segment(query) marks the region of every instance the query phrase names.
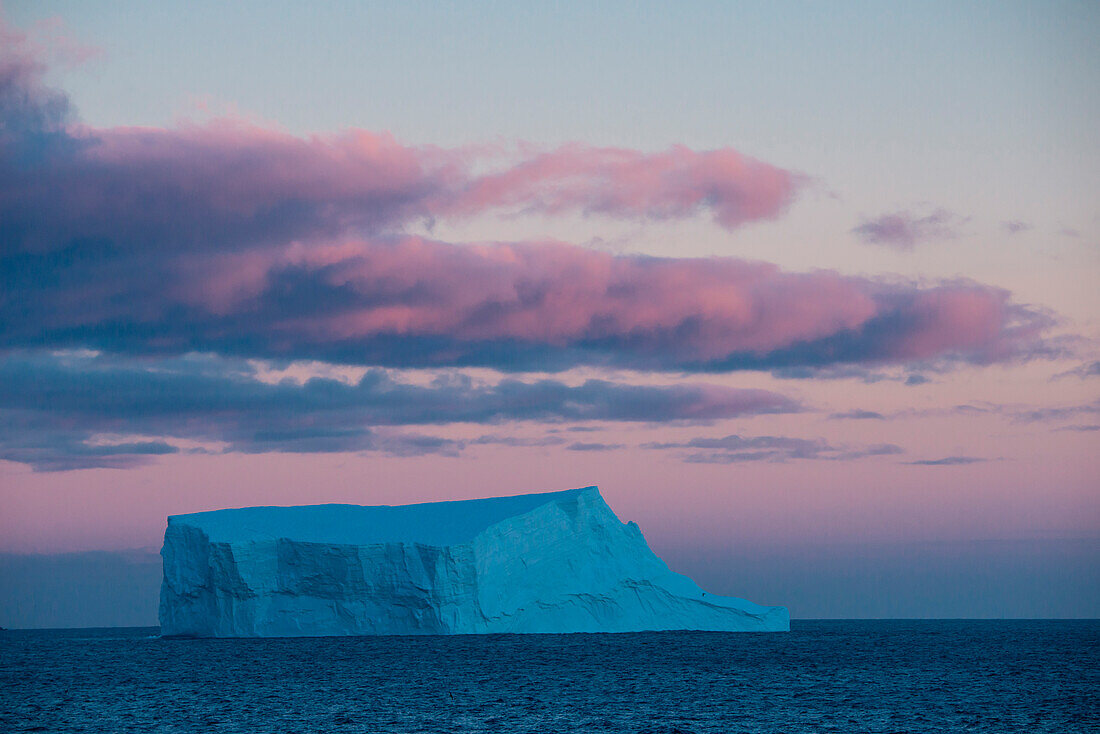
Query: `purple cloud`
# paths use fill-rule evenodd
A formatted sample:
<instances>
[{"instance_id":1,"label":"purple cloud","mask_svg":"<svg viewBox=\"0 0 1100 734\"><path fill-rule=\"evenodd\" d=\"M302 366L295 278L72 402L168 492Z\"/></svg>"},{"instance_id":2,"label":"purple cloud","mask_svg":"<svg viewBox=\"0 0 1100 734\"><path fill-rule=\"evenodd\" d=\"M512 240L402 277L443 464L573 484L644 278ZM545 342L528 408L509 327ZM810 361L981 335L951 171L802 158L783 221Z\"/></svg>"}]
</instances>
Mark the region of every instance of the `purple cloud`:
<instances>
[{"instance_id":1,"label":"purple cloud","mask_svg":"<svg viewBox=\"0 0 1100 734\"><path fill-rule=\"evenodd\" d=\"M611 451L624 448L624 444L612 444L593 442L575 442L566 447L569 451L594 452Z\"/></svg>"},{"instance_id":2,"label":"purple cloud","mask_svg":"<svg viewBox=\"0 0 1100 734\"><path fill-rule=\"evenodd\" d=\"M1100 376L1100 360L1095 360L1080 365L1076 368L1057 374L1054 379L1059 379L1067 377L1072 377L1087 378Z\"/></svg>"},{"instance_id":3,"label":"purple cloud","mask_svg":"<svg viewBox=\"0 0 1100 734\"><path fill-rule=\"evenodd\" d=\"M1100 414L1100 398L1090 403L1067 406L1058 406L1028 410L1016 411L1013 415L1014 420L1021 422L1040 422Z\"/></svg>"},{"instance_id":4,"label":"purple cloud","mask_svg":"<svg viewBox=\"0 0 1100 734\"><path fill-rule=\"evenodd\" d=\"M459 246L408 237L399 239L229 254L101 253L94 244L87 253L12 257L3 262L7 289L0 299L0 335L11 346L87 347L133 353L215 352L269 358L296 358L394 366L488 366L506 370L556 370L580 364L699 370L818 368L841 364L865 365L954 360L988 363L1041 354L1050 317L1012 302L1008 292L961 280L928 287L845 276L829 272L787 273L772 265L725 258L679 259L612 255L560 243Z\"/></svg>"},{"instance_id":5,"label":"purple cloud","mask_svg":"<svg viewBox=\"0 0 1100 734\"><path fill-rule=\"evenodd\" d=\"M910 465L927 466L954 466L974 464L988 461L988 459L978 457L964 456L951 456L932 460L921 460L905 462Z\"/></svg>"},{"instance_id":6,"label":"purple cloud","mask_svg":"<svg viewBox=\"0 0 1100 734\"><path fill-rule=\"evenodd\" d=\"M878 420L882 420L886 418L882 413L866 410L857 409L848 411L830 414L829 418L835 420L839 419L860 420L865 420L869 419Z\"/></svg>"},{"instance_id":7,"label":"purple cloud","mask_svg":"<svg viewBox=\"0 0 1100 734\"><path fill-rule=\"evenodd\" d=\"M471 445L501 445L511 447L542 447L560 445L566 442L564 438L551 435L533 438L494 434L486 434L468 442Z\"/></svg>"},{"instance_id":8,"label":"purple cloud","mask_svg":"<svg viewBox=\"0 0 1100 734\"><path fill-rule=\"evenodd\" d=\"M922 216L904 210L861 221L852 231L864 241L901 250L912 250L916 244L931 240L952 238L958 235L958 228L967 222L969 218L964 218L945 209L940 208Z\"/></svg>"},{"instance_id":9,"label":"purple cloud","mask_svg":"<svg viewBox=\"0 0 1100 734\"><path fill-rule=\"evenodd\" d=\"M689 463L735 463L755 461L782 463L792 460L822 460L845 461L875 456L896 455L905 452L901 447L891 444L877 444L861 447L834 446L823 440L776 436L743 437L738 435L729 435L719 438L698 437L685 442L655 442L643 444L642 448L662 450L678 450L683 460Z\"/></svg>"}]
</instances>

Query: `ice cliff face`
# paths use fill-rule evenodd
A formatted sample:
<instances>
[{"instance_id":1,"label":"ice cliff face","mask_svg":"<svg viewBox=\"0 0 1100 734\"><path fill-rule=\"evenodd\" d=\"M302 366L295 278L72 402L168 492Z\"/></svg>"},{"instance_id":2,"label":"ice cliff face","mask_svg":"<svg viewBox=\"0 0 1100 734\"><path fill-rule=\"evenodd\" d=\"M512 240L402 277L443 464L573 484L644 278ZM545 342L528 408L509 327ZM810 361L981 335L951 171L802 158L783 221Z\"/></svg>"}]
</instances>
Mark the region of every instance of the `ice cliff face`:
<instances>
[{"instance_id":1,"label":"ice cliff face","mask_svg":"<svg viewBox=\"0 0 1100 734\"><path fill-rule=\"evenodd\" d=\"M162 553L164 568L160 607L161 634L209 637L509 633L614 632L681 629L737 631L780 631L789 629L788 610L705 593L687 577L674 573L650 550L636 523L622 524L594 487L571 491L471 501L372 507L333 505L243 508L169 517Z\"/></svg>"}]
</instances>

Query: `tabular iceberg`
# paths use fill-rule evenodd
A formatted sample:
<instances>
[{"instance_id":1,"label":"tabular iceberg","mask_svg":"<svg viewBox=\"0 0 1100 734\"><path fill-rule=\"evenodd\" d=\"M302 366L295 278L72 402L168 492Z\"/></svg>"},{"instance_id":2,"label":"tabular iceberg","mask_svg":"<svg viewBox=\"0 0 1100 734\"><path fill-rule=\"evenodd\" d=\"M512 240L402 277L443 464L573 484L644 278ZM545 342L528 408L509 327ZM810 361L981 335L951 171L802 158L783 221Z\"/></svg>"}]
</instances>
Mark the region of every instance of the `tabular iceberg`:
<instances>
[{"instance_id":1,"label":"tabular iceberg","mask_svg":"<svg viewBox=\"0 0 1100 734\"><path fill-rule=\"evenodd\" d=\"M164 570L159 613L162 635L207 637L606 632L661 630L788 631L788 610L705 593L687 577L674 573L650 550L636 523L621 523L594 486L570 491L476 500L397 506L326 505L230 509L169 517L162 553Z\"/></svg>"}]
</instances>

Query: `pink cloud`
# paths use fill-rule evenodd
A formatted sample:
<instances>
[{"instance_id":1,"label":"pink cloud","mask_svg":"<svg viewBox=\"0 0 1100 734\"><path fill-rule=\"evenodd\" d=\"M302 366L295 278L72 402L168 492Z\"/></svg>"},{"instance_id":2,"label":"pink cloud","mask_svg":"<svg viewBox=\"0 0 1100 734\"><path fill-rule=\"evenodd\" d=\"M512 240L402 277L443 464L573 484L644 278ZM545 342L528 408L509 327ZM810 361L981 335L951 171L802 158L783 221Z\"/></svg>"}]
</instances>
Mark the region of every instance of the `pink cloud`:
<instances>
[{"instance_id":1,"label":"pink cloud","mask_svg":"<svg viewBox=\"0 0 1100 734\"><path fill-rule=\"evenodd\" d=\"M549 214L573 211L643 219L685 218L708 209L716 222L729 229L751 221L777 217L792 199L799 180L796 175L752 158L730 148L699 152L680 145L654 155L622 148L599 148L576 143L534 156L502 172L479 177L450 207L452 212L473 213L498 206Z\"/></svg>"},{"instance_id":2,"label":"pink cloud","mask_svg":"<svg viewBox=\"0 0 1100 734\"><path fill-rule=\"evenodd\" d=\"M993 360L1002 356L1002 350L1009 350L1012 339L1000 339L1009 320L1007 295L984 289L962 288L946 286L917 294L910 307L911 326L905 333L905 338L897 342L895 352L899 357L913 359L929 359L948 351L976 344L987 345L987 358Z\"/></svg>"},{"instance_id":3,"label":"pink cloud","mask_svg":"<svg viewBox=\"0 0 1100 734\"><path fill-rule=\"evenodd\" d=\"M116 248L243 249L254 245L321 241L398 231L412 221L473 215L502 209L555 214L572 211L635 219L687 218L706 213L726 229L779 215L793 197L799 177L728 148L699 152L679 145L659 154L573 144L545 153L525 147L504 163L493 147L444 148L402 145L391 134L352 130L340 134L300 137L241 120L225 119L166 128L117 127L101 129L73 123L68 97L44 85L44 55L21 34L0 26L5 46L0 52L0 218L6 248L41 253L95 238Z\"/></svg>"},{"instance_id":4,"label":"pink cloud","mask_svg":"<svg viewBox=\"0 0 1100 734\"><path fill-rule=\"evenodd\" d=\"M827 272L804 275L785 273L774 265L726 258L674 259L611 255L561 243L455 246L416 237L381 243L360 243L335 264L325 250L319 250L325 284L372 297L370 304L284 326L307 333L348 340L377 334L444 335L467 341L514 339L562 346L584 341L631 340L656 352L673 346L698 360L720 359L736 351L766 352L801 341L811 341L863 325L879 311L868 283ZM310 253L293 265L320 275Z\"/></svg>"},{"instance_id":5,"label":"pink cloud","mask_svg":"<svg viewBox=\"0 0 1100 734\"><path fill-rule=\"evenodd\" d=\"M507 368L551 369L576 364L608 364L665 369L772 369L795 365L902 363L954 359L985 363L1025 356L1038 352L1049 318L1012 302L1007 292L968 281L953 281L929 287L842 275L829 271L790 273L770 264L727 258L660 258L608 254L562 243L506 243L458 246L413 236L326 246L295 246L185 260L186 268L165 262L165 286L144 294L133 284L130 293L81 290L83 307L71 316L85 334L118 331L117 319L146 313L146 326L130 330L155 332L166 349L234 350L233 340L244 340L257 354L409 365L479 364ZM117 302L126 304L124 312L110 310ZM78 299L52 296L47 303ZM111 287L129 287L117 277Z\"/></svg>"},{"instance_id":6,"label":"pink cloud","mask_svg":"<svg viewBox=\"0 0 1100 734\"><path fill-rule=\"evenodd\" d=\"M666 369L767 369L943 359L990 361L1035 353L1045 317L1011 302L1007 293L969 282L926 287L844 276L833 272L791 273L769 264L725 258L685 259L611 255L560 243L514 243L460 246L400 235L417 218L458 217L499 210L594 213L632 219L684 218L704 213L726 228L779 215L797 189L798 176L731 150L696 151L680 146L658 153L572 144L547 153L520 149L517 158L486 172L492 149L407 147L388 134L359 131L303 138L238 120L170 128L90 128L69 123L68 100L42 84L43 66L25 45L0 52L0 265L8 278L8 297L0 300L0 335L16 346L90 346L127 352L204 351L400 365L479 364L505 369L555 369L583 363ZM947 215L937 211L917 224L940 227Z\"/></svg>"}]
</instances>

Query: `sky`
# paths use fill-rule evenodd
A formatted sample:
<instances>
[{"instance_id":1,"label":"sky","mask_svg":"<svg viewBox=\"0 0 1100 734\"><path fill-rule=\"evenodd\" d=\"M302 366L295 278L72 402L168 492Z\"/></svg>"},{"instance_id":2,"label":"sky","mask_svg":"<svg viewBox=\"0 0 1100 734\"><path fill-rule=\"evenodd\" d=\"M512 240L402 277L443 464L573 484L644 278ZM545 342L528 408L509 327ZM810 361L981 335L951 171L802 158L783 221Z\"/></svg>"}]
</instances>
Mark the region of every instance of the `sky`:
<instances>
[{"instance_id":1,"label":"sky","mask_svg":"<svg viewBox=\"0 0 1100 734\"><path fill-rule=\"evenodd\" d=\"M622 519L638 521L657 554L716 590L792 607L793 616L875 615L1013 616L1008 589L1051 578L1035 616L1097 616L1100 525L1100 150L1093 131L1100 112L1100 8L1092 2L376 4L8 2L0 13L0 555L49 555L158 549L167 515L255 504L396 504L597 486ZM922 598L871 599L885 574L897 595L917 573ZM984 568L997 591L986 605L971 593Z\"/></svg>"}]
</instances>

